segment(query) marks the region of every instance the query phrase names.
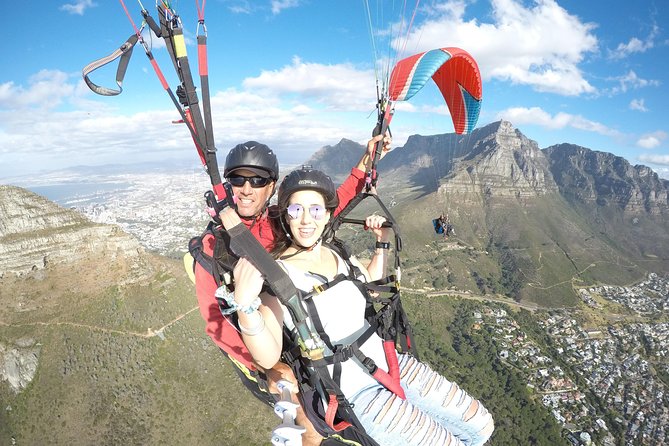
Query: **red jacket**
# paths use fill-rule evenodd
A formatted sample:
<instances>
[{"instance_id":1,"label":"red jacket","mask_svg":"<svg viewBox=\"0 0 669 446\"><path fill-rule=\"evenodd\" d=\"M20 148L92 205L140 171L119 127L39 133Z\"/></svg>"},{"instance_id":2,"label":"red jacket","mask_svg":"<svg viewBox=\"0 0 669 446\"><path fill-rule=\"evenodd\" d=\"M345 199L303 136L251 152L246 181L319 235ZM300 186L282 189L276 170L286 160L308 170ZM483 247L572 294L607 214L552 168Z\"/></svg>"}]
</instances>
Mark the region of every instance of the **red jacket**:
<instances>
[{"instance_id":1,"label":"red jacket","mask_svg":"<svg viewBox=\"0 0 669 446\"><path fill-rule=\"evenodd\" d=\"M206 323L205 330L216 344L233 358L238 360L251 370L255 370L252 357L246 348L237 329L232 321L222 315L215 297L217 286L211 274L196 262L194 271L197 297L201 314ZM365 173L355 167L349 176L337 190L339 205L335 212L335 216L363 189L365 182ZM253 224L253 220L242 220L254 236L268 251L275 240L267 211ZM207 234L202 240L204 253L213 256L215 241L213 234Z\"/></svg>"}]
</instances>

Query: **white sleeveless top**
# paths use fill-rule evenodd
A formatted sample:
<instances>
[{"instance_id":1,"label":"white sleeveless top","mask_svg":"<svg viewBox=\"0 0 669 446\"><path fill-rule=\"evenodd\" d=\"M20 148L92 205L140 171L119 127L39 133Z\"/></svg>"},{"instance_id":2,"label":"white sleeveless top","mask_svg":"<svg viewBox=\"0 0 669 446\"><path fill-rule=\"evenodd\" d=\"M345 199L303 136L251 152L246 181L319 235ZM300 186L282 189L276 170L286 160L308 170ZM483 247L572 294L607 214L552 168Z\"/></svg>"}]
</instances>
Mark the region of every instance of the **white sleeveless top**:
<instances>
[{"instance_id":1,"label":"white sleeveless top","mask_svg":"<svg viewBox=\"0 0 669 446\"><path fill-rule=\"evenodd\" d=\"M364 317L366 302L365 298L352 281L345 280L319 294L314 294L312 298L325 332L329 337L332 345L351 343L364 333L370 325ZM342 364L340 387L344 395L350 400L360 391L367 387L380 384L375 379L371 377L355 356ZM314 286L326 283L323 276L306 272L279 259L277 262L286 270L294 285L305 293L310 293ZM363 353L374 361L379 368L388 371L388 367L381 338L374 332L360 348ZM348 268L346 262L333 250L337 261L338 269L337 274L348 274ZM284 323L288 329L293 330L295 326L287 308L283 305ZM333 354L326 346L326 356ZM327 367L332 377L333 366ZM364 276L358 279L365 281Z\"/></svg>"}]
</instances>

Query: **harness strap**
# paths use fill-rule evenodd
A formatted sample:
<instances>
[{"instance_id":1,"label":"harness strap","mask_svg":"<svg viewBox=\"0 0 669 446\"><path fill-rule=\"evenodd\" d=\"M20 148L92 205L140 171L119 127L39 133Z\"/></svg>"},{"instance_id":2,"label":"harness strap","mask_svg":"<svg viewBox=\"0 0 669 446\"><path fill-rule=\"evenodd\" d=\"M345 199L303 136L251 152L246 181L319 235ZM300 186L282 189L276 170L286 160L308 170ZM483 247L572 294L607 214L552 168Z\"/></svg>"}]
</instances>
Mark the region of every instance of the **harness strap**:
<instances>
[{"instance_id":1,"label":"harness strap","mask_svg":"<svg viewBox=\"0 0 669 446\"><path fill-rule=\"evenodd\" d=\"M315 368L322 383L324 390L327 394L328 406L324 417L328 426L337 432L341 431L351 426L355 426L364 430L364 428L354 413L350 404L344 395L339 386L330 376L327 367L322 363ZM335 423L335 417L339 413L341 421Z\"/></svg>"},{"instance_id":2,"label":"harness strap","mask_svg":"<svg viewBox=\"0 0 669 446\"><path fill-rule=\"evenodd\" d=\"M107 56L94 61L85 66L82 71L84 80L88 87L94 92L100 95L107 96L114 96L121 93L123 81L134 46L138 40L138 34L133 34L116 50ZM116 82L118 86L118 90L97 85L89 79L89 74L99 68L111 62L118 58L120 58L116 74Z\"/></svg>"},{"instance_id":3,"label":"harness strap","mask_svg":"<svg viewBox=\"0 0 669 446\"><path fill-rule=\"evenodd\" d=\"M329 397L329 401L325 416L325 420L328 425L337 432L339 432L353 425L350 422L342 421L336 424L334 422L335 416L339 408L340 400L339 395L330 392Z\"/></svg>"},{"instance_id":4,"label":"harness strap","mask_svg":"<svg viewBox=\"0 0 669 446\"><path fill-rule=\"evenodd\" d=\"M203 112L205 124L205 128L208 130L206 134L206 147L209 152L216 152L215 148L211 110L211 106L208 71L207 40L207 29L205 24L204 13L205 4L203 0L201 8L196 0L198 15L198 28L197 32L198 54L198 63L200 79L200 83L202 90ZM201 24L203 33L199 33Z\"/></svg>"},{"instance_id":5,"label":"harness strap","mask_svg":"<svg viewBox=\"0 0 669 446\"><path fill-rule=\"evenodd\" d=\"M322 293L341 282L350 278L344 274L339 274L334 277L332 281L327 281L323 284L314 286L313 291L303 296L304 299L311 298L313 295Z\"/></svg>"},{"instance_id":6,"label":"harness strap","mask_svg":"<svg viewBox=\"0 0 669 446\"><path fill-rule=\"evenodd\" d=\"M213 133L211 126L210 108L208 98L206 100L207 110L210 114L207 119L209 126L205 124L200 108L187 54L183 31L176 16L170 20L163 6L158 5L161 35L166 39L166 47L174 65L181 83L177 90L177 94L181 103L185 108L187 121L192 129L192 136L200 157L205 160L205 167L209 176L216 195L219 200L225 198L225 192L222 187L222 183L215 154L216 150L214 146ZM206 64L206 37L198 35L198 54L200 63L204 63L205 67L200 67L201 81L202 79L202 70L207 69ZM208 76L204 76L207 83L206 93L203 89L203 101L205 94L209 96ZM204 38L204 50L200 46L200 37ZM201 57L204 51L204 59Z\"/></svg>"},{"instance_id":7,"label":"harness strap","mask_svg":"<svg viewBox=\"0 0 669 446\"><path fill-rule=\"evenodd\" d=\"M329 337L325 331L318 312L312 298L313 293L303 296L303 302L307 305L307 310L311 318L313 324L320 337L330 350L334 349ZM327 283L322 285L328 285ZM330 287L328 286L326 289Z\"/></svg>"},{"instance_id":8,"label":"harness strap","mask_svg":"<svg viewBox=\"0 0 669 446\"><path fill-rule=\"evenodd\" d=\"M389 368L388 372L378 367L374 361L363 353L360 348L379 328L378 321L384 314L390 314L389 307L384 307L380 314L373 318L368 328L353 342L347 345L341 344L333 345L325 332L313 299L306 299L307 305L313 324L321 337L333 353L316 361L303 361L306 365L318 370L324 370L328 373L326 365L333 365L332 378L338 389L341 381L342 364L354 356L370 375L382 385L402 399L407 399L399 379L399 368L393 339L396 332L390 325L391 321L381 326L384 342L384 351ZM330 393L330 406L334 402Z\"/></svg>"},{"instance_id":9,"label":"harness strap","mask_svg":"<svg viewBox=\"0 0 669 446\"><path fill-rule=\"evenodd\" d=\"M263 274L264 278L279 299L288 309L295 324L300 340L304 345L304 353L314 360L323 356L323 342L318 335L311 330L307 322L309 317L303 306L298 292L287 273L281 268L247 228L244 224L239 224L227 231L230 238L230 250L239 257L245 257Z\"/></svg>"},{"instance_id":10,"label":"harness strap","mask_svg":"<svg viewBox=\"0 0 669 446\"><path fill-rule=\"evenodd\" d=\"M394 106L384 98L379 98L377 107L378 113L377 125L373 131L373 136L376 136L380 134L385 135L394 114ZM383 140L376 143L371 165L366 174L366 191L369 192L372 188L376 186L378 179L377 165L380 158L383 146Z\"/></svg>"}]
</instances>

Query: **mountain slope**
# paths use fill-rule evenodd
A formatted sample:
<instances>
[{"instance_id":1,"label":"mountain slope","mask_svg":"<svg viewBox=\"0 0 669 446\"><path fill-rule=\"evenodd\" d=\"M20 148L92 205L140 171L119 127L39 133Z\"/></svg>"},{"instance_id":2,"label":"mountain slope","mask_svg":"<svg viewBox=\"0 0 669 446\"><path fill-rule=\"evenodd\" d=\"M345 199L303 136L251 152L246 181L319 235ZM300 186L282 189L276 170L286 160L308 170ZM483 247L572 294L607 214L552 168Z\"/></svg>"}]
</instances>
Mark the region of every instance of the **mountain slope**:
<instances>
[{"instance_id":1,"label":"mountain slope","mask_svg":"<svg viewBox=\"0 0 669 446\"><path fill-rule=\"evenodd\" d=\"M657 259L667 259L669 242L669 181L660 179L652 170L645 166L632 166L624 159L608 153L594 151L570 144L562 144L544 149L549 159L550 168L562 195L601 236L606 238L624 254L641 262L652 263Z\"/></svg>"},{"instance_id":2,"label":"mountain slope","mask_svg":"<svg viewBox=\"0 0 669 446\"><path fill-rule=\"evenodd\" d=\"M613 155L565 145L542 150L507 121L499 121L477 129L470 135L411 136L405 146L392 151L380 163L379 194L401 224L408 280L411 285L500 294L549 306L573 305L577 298L573 286L600 282L624 284L637 280L648 271L663 272L669 267L669 227L667 221L667 184L645 166L632 167L624 160ZM445 242L433 233L431 220L443 212L447 213L456 229L456 236ZM338 179L345 173L338 164L322 162L321 166ZM338 147L329 147L319 154L319 160L332 160L337 155ZM373 207L364 201L359 213L371 212Z\"/></svg>"},{"instance_id":3,"label":"mountain slope","mask_svg":"<svg viewBox=\"0 0 669 446\"><path fill-rule=\"evenodd\" d=\"M122 253L128 267L132 267L134 260L139 259L139 255L143 250L136 240L115 226L96 224L86 219L76 211L65 209L36 194L17 187L0 185L0 271L4 274L24 274L29 271L42 269L50 263L70 262L74 260L83 261L89 256L103 251L111 257L115 257L117 252Z\"/></svg>"},{"instance_id":4,"label":"mountain slope","mask_svg":"<svg viewBox=\"0 0 669 446\"><path fill-rule=\"evenodd\" d=\"M3 227L0 249L24 247L27 257L39 259L44 252L48 261L26 269L16 268L0 277L0 444L40 444L67 445L114 444L143 445L152 444L253 445L267 444L270 432L279 423L271 410L257 401L241 385L235 371L205 334L194 291L181 262L152 255L141 250L134 239L116 228L93 224L72 212L18 188L4 189L0 217ZM44 247L30 242L34 230ZM3 256L4 264L24 265ZM27 204L25 213L17 203Z\"/></svg>"},{"instance_id":5,"label":"mountain slope","mask_svg":"<svg viewBox=\"0 0 669 446\"><path fill-rule=\"evenodd\" d=\"M72 255L20 274L7 274L0 278L0 439L0 444L109 445L268 445L271 431L280 423L269 408L258 402L242 387L233 369L203 332L203 324L196 305L193 288L179 262L132 249L126 251L101 244L63 217L61 227L52 219L42 229L65 234L79 247L86 243L101 247L82 256ZM563 444L557 423L532 397L520 374L503 367L492 338L471 329L472 305L479 305L423 295L405 296L404 303L417 331L416 345L447 378L463 383L485 402L500 427L492 438L490 445L527 444L539 436L551 445ZM16 189L17 201L35 198L26 191ZM455 348L449 345L450 336L467 337ZM70 214L50 203L41 203L55 213ZM131 258L138 268L122 268ZM483 365L471 372L472 361ZM23 231L20 237L30 239L30 231ZM475 348L465 346L471 341Z\"/></svg>"}]
</instances>

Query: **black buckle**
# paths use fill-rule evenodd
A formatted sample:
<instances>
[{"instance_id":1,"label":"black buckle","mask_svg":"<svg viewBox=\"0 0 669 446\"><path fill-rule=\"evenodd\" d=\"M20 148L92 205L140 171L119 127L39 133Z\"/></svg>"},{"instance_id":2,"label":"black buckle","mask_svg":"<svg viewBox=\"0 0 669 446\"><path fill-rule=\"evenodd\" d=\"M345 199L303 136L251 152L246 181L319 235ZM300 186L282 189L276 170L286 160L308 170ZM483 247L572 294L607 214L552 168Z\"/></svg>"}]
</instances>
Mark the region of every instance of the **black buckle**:
<instances>
[{"instance_id":1,"label":"black buckle","mask_svg":"<svg viewBox=\"0 0 669 446\"><path fill-rule=\"evenodd\" d=\"M354 353L352 349L351 345L334 345L333 355L335 362L344 362L351 358Z\"/></svg>"},{"instance_id":2,"label":"black buckle","mask_svg":"<svg viewBox=\"0 0 669 446\"><path fill-rule=\"evenodd\" d=\"M362 365L366 367L370 374L374 374L378 368L378 367L371 358L367 357L362 361Z\"/></svg>"}]
</instances>

